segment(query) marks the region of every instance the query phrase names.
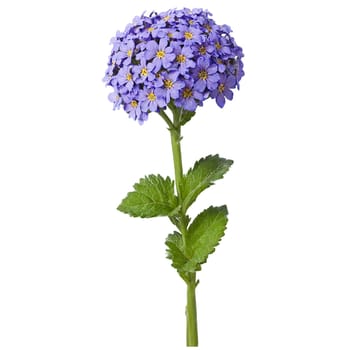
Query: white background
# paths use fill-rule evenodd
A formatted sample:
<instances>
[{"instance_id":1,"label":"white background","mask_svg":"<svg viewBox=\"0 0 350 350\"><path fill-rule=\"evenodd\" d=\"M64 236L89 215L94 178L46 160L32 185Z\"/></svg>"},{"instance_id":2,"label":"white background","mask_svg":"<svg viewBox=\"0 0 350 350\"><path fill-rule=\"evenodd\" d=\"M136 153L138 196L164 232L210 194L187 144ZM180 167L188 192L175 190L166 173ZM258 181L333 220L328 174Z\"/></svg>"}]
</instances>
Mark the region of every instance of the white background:
<instances>
[{"instance_id":1,"label":"white background","mask_svg":"<svg viewBox=\"0 0 350 350\"><path fill-rule=\"evenodd\" d=\"M124 111L113 111L102 80L111 48L109 39L144 10L166 10L173 7L202 7L210 9L217 23L231 25L236 42L244 48L246 74L233 101L222 110L209 101L184 130L183 153L185 170L201 157L214 152L236 161L229 174L200 198L191 211L193 215L210 205L228 204L230 214L229 227L222 243L199 274L198 311L201 349L273 350L302 349L350 349L350 247L349 84L350 80L349 23L346 1L162 1L3 1L0 6L0 285L0 350L22 349L182 349L185 342L185 285L165 258L164 240L173 227L166 219L133 219L114 210L136 180L148 173L172 174L170 141L164 124L155 113L143 127L128 119Z\"/></svg>"}]
</instances>

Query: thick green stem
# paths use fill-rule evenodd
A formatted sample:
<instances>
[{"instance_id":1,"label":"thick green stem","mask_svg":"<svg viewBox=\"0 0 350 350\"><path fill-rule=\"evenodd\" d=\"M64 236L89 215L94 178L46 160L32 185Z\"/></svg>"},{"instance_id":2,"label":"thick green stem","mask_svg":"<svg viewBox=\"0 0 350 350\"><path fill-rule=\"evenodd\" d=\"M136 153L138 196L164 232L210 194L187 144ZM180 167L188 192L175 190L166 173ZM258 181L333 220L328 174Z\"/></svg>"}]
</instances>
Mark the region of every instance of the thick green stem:
<instances>
[{"instance_id":1,"label":"thick green stem","mask_svg":"<svg viewBox=\"0 0 350 350\"><path fill-rule=\"evenodd\" d=\"M182 206L180 217L179 228L182 235L185 253L186 251L186 238L188 234L186 218L186 210L183 205L183 200L184 200L182 191L183 181L183 171L181 151L181 124L180 126L181 111L177 111L174 107L173 112L173 121L170 120L166 113L161 109L159 114L160 114L169 127L169 130L171 134L171 141L175 174L175 179L176 189L180 205ZM186 333L186 342L187 346L198 346L197 314L196 305L196 296L195 291L197 282L196 279L196 272L187 273L185 279L187 287L186 324L187 322Z\"/></svg>"},{"instance_id":2,"label":"thick green stem","mask_svg":"<svg viewBox=\"0 0 350 350\"><path fill-rule=\"evenodd\" d=\"M198 346L198 340L197 321L196 298L195 290L196 288L196 273L189 273L189 281L187 284L187 304L186 308L187 330L187 338L186 342L187 346Z\"/></svg>"}]
</instances>

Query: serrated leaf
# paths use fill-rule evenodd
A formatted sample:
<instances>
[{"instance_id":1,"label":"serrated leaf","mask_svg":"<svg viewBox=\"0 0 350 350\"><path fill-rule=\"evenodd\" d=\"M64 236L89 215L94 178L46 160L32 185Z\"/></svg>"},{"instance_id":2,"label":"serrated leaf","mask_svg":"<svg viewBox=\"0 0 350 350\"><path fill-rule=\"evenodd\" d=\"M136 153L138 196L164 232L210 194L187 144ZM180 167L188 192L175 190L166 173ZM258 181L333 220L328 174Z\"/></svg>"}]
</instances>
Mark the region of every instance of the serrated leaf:
<instances>
[{"instance_id":1,"label":"serrated leaf","mask_svg":"<svg viewBox=\"0 0 350 350\"><path fill-rule=\"evenodd\" d=\"M117 209L134 217L149 218L159 216L170 216L176 214L178 207L178 201L174 191L174 182L168 177L164 179L161 175L150 175L142 179L137 183L134 186L135 191L129 192L118 207Z\"/></svg>"},{"instance_id":2,"label":"serrated leaf","mask_svg":"<svg viewBox=\"0 0 350 350\"><path fill-rule=\"evenodd\" d=\"M216 207L211 206L198 215L188 229L188 235L186 240L187 248L189 252L190 259L193 263L202 264L206 262L209 255L215 251L215 247L217 246L224 235L228 219L227 216L228 212L226 206Z\"/></svg>"},{"instance_id":3,"label":"serrated leaf","mask_svg":"<svg viewBox=\"0 0 350 350\"><path fill-rule=\"evenodd\" d=\"M168 247L167 252L167 257L172 261L172 265L178 272L182 278L186 280L186 273L189 272L200 271L200 265L196 262L192 260L187 258L184 251L184 246L182 236L181 234L175 231L173 234L169 234L167 238L165 243Z\"/></svg>"},{"instance_id":4,"label":"serrated leaf","mask_svg":"<svg viewBox=\"0 0 350 350\"><path fill-rule=\"evenodd\" d=\"M187 174L184 176L183 187L183 199L184 197L183 208L186 210L196 199L201 192L212 185L214 181L223 178L224 174L228 171L233 162L232 160L221 158L217 155L210 155L205 158L203 158L196 162L193 168L189 170Z\"/></svg>"},{"instance_id":5,"label":"serrated leaf","mask_svg":"<svg viewBox=\"0 0 350 350\"><path fill-rule=\"evenodd\" d=\"M167 252L167 258L168 258L173 261L172 262L172 266L178 270L182 270L183 266L187 263L188 259L185 257L183 249L183 242L181 234L175 231L173 234L169 234L167 238L165 243L168 247Z\"/></svg>"},{"instance_id":6,"label":"serrated leaf","mask_svg":"<svg viewBox=\"0 0 350 350\"><path fill-rule=\"evenodd\" d=\"M224 234L228 220L227 217L228 212L226 206L220 207L210 207L199 214L190 226L186 237L186 253L182 236L179 232L175 232L167 237L166 244L168 248L167 251L167 257L172 260L172 265L178 272L182 278L186 280L186 274L189 272L201 271L201 264L205 263L209 255L215 251L215 248L219 243Z\"/></svg>"}]
</instances>

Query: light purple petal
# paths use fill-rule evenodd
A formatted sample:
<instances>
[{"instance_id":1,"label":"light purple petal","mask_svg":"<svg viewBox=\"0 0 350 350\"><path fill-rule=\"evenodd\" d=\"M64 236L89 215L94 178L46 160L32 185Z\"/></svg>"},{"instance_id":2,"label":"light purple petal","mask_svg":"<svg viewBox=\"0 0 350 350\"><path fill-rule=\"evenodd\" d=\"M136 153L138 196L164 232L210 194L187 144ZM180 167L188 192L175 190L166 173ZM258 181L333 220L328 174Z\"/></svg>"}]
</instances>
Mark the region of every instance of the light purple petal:
<instances>
[{"instance_id":1,"label":"light purple petal","mask_svg":"<svg viewBox=\"0 0 350 350\"><path fill-rule=\"evenodd\" d=\"M211 66L207 68L207 71L209 75L211 75L217 72L217 65L211 65Z\"/></svg>"},{"instance_id":2,"label":"light purple petal","mask_svg":"<svg viewBox=\"0 0 350 350\"><path fill-rule=\"evenodd\" d=\"M225 99L223 95L224 94L218 94L216 98L216 102L219 107L223 108L225 104Z\"/></svg>"},{"instance_id":3,"label":"light purple petal","mask_svg":"<svg viewBox=\"0 0 350 350\"><path fill-rule=\"evenodd\" d=\"M225 89L224 92L225 97L229 100L232 100L233 98L233 92L231 90L227 89Z\"/></svg>"},{"instance_id":4,"label":"light purple petal","mask_svg":"<svg viewBox=\"0 0 350 350\"><path fill-rule=\"evenodd\" d=\"M194 89L199 91L202 92L205 90L206 86L206 81L205 81L201 79L200 79L198 80L197 80L194 86Z\"/></svg>"},{"instance_id":5,"label":"light purple petal","mask_svg":"<svg viewBox=\"0 0 350 350\"><path fill-rule=\"evenodd\" d=\"M207 86L209 90L213 90L217 88L218 84L216 81L212 81L208 79L207 84Z\"/></svg>"},{"instance_id":6,"label":"light purple petal","mask_svg":"<svg viewBox=\"0 0 350 350\"><path fill-rule=\"evenodd\" d=\"M163 38L161 40L160 38L159 45L159 50L164 50L168 43L167 39Z\"/></svg>"},{"instance_id":7,"label":"light purple petal","mask_svg":"<svg viewBox=\"0 0 350 350\"><path fill-rule=\"evenodd\" d=\"M186 99L183 107L185 108L183 109L190 111L194 111L196 109L197 105L194 99L192 98L188 98L190 99Z\"/></svg>"}]
</instances>

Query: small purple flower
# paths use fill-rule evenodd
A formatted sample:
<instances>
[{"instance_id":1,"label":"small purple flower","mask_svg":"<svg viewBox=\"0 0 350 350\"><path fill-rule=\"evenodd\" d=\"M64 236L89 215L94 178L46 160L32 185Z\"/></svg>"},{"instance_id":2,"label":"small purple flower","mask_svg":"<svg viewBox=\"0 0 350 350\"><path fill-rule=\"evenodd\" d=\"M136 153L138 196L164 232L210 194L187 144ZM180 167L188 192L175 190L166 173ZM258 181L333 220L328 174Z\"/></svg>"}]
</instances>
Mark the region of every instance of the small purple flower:
<instances>
[{"instance_id":1,"label":"small purple flower","mask_svg":"<svg viewBox=\"0 0 350 350\"><path fill-rule=\"evenodd\" d=\"M163 22L165 23L163 24L171 23L175 21L176 11L174 10L168 10L170 11L160 13L159 15L162 23Z\"/></svg>"},{"instance_id":2,"label":"small purple flower","mask_svg":"<svg viewBox=\"0 0 350 350\"><path fill-rule=\"evenodd\" d=\"M113 51L117 52L118 50L119 52L121 45L122 47L122 41L121 41L119 36L120 32L117 32L116 37L114 37L110 40L110 44L113 44Z\"/></svg>"},{"instance_id":3,"label":"small purple flower","mask_svg":"<svg viewBox=\"0 0 350 350\"><path fill-rule=\"evenodd\" d=\"M208 42L204 42L199 45L196 46L197 51L199 55L208 58L210 58L212 54L215 49L215 47L212 42L206 41Z\"/></svg>"},{"instance_id":4,"label":"small purple flower","mask_svg":"<svg viewBox=\"0 0 350 350\"><path fill-rule=\"evenodd\" d=\"M137 120L141 115L142 114L140 102L135 99L132 99L129 103L125 103L124 106L124 110L129 113L129 117L135 120Z\"/></svg>"},{"instance_id":5,"label":"small purple flower","mask_svg":"<svg viewBox=\"0 0 350 350\"><path fill-rule=\"evenodd\" d=\"M120 45L120 50L117 54L116 56L117 60L122 61L120 60L125 60L124 63L125 64L127 65L131 63L131 61L135 46L135 44L133 40L129 40L128 42L121 46Z\"/></svg>"},{"instance_id":6,"label":"small purple flower","mask_svg":"<svg viewBox=\"0 0 350 350\"><path fill-rule=\"evenodd\" d=\"M146 63L145 59L142 59L140 64L139 65L133 66L133 70L134 74L138 77L135 80L136 83L143 83L147 80L151 82L152 81L156 78L155 74L153 73L155 66L153 63Z\"/></svg>"},{"instance_id":7,"label":"small purple flower","mask_svg":"<svg viewBox=\"0 0 350 350\"><path fill-rule=\"evenodd\" d=\"M220 80L217 89L213 90L210 95L211 97L216 99L216 102L219 107L223 108L225 104L225 97L229 100L233 100L233 92L230 90L234 88L236 84L236 80L234 76L222 74L220 77Z\"/></svg>"},{"instance_id":8,"label":"small purple flower","mask_svg":"<svg viewBox=\"0 0 350 350\"><path fill-rule=\"evenodd\" d=\"M226 71L227 67L226 63L220 58L218 57L214 59L214 60L217 65L219 74L220 73L224 73Z\"/></svg>"},{"instance_id":9,"label":"small purple flower","mask_svg":"<svg viewBox=\"0 0 350 350\"><path fill-rule=\"evenodd\" d=\"M140 38L144 39L145 40L152 38L152 39L161 38L165 36L164 27L165 27L165 23L159 22L157 24L153 24L153 23L144 29L144 31L140 34Z\"/></svg>"},{"instance_id":10,"label":"small purple flower","mask_svg":"<svg viewBox=\"0 0 350 350\"><path fill-rule=\"evenodd\" d=\"M127 67L123 67L118 73L117 77L117 81L120 86L125 86L127 90L131 91L134 85L134 81L133 74L129 71L131 70L131 66L125 66Z\"/></svg>"},{"instance_id":11,"label":"small purple flower","mask_svg":"<svg viewBox=\"0 0 350 350\"><path fill-rule=\"evenodd\" d=\"M193 52L191 48L187 46L175 45L174 43L174 53L176 54L176 58L175 60L178 65L178 69L180 73L184 76L186 76L190 68L194 68L196 65L194 61L192 59L194 56Z\"/></svg>"},{"instance_id":12,"label":"small purple flower","mask_svg":"<svg viewBox=\"0 0 350 350\"><path fill-rule=\"evenodd\" d=\"M231 53L231 49L228 42L225 38L221 37L218 37L215 41L214 45L215 45L216 52L221 56L230 55Z\"/></svg>"},{"instance_id":13,"label":"small purple flower","mask_svg":"<svg viewBox=\"0 0 350 350\"><path fill-rule=\"evenodd\" d=\"M193 72L196 80L194 87L197 91L203 92L207 88L211 91L217 87L217 82L221 79L217 71L217 65L213 64L207 59L203 57L199 57L197 61L196 67Z\"/></svg>"},{"instance_id":14,"label":"small purple flower","mask_svg":"<svg viewBox=\"0 0 350 350\"><path fill-rule=\"evenodd\" d=\"M145 58L148 60L153 59L153 63L157 72L162 67L166 69L170 67L175 58L175 54L173 52L173 48L168 46L168 40L164 38L159 40L159 44L155 41L151 41L147 43L146 47Z\"/></svg>"},{"instance_id":15,"label":"small purple flower","mask_svg":"<svg viewBox=\"0 0 350 350\"><path fill-rule=\"evenodd\" d=\"M175 105L178 107L183 108L186 110L191 111L195 111L198 105L202 105L202 102L204 98L203 94L193 88L193 82L191 81L186 81L185 86L180 92L180 94L179 98L175 101Z\"/></svg>"},{"instance_id":16,"label":"small purple flower","mask_svg":"<svg viewBox=\"0 0 350 350\"><path fill-rule=\"evenodd\" d=\"M119 109L123 101L122 100L121 96L117 92L113 92L109 94L108 99L114 104L113 109Z\"/></svg>"},{"instance_id":17,"label":"small purple flower","mask_svg":"<svg viewBox=\"0 0 350 350\"><path fill-rule=\"evenodd\" d=\"M145 89L141 91L140 90L140 95L141 107L142 111L146 113L151 112L155 112L160 108L164 108L166 105L166 93L164 89L160 88L155 88L157 89Z\"/></svg>"},{"instance_id":18,"label":"small purple flower","mask_svg":"<svg viewBox=\"0 0 350 350\"><path fill-rule=\"evenodd\" d=\"M198 28L190 26L182 25L180 27L179 25L179 30L174 37L175 38L183 40L185 46L194 44L195 43L201 43L202 41L202 35L201 37L202 32Z\"/></svg>"},{"instance_id":19,"label":"small purple flower","mask_svg":"<svg viewBox=\"0 0 350 350\"><path fill-rule=\"evenodd\" d=\"M174 71L170 73L164 73L163 78L164 87L166 94L166 102L169 103L171 99L177 99L179 96L180 90L185 87L185 82L178 79L180 73L178 71Z\"/></svg>"}]
</instances>

